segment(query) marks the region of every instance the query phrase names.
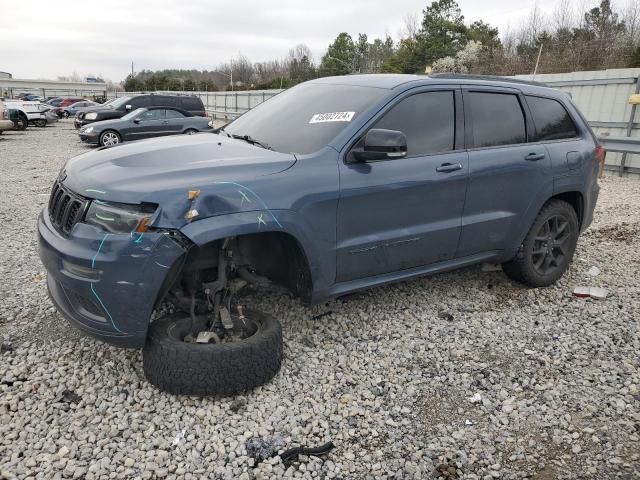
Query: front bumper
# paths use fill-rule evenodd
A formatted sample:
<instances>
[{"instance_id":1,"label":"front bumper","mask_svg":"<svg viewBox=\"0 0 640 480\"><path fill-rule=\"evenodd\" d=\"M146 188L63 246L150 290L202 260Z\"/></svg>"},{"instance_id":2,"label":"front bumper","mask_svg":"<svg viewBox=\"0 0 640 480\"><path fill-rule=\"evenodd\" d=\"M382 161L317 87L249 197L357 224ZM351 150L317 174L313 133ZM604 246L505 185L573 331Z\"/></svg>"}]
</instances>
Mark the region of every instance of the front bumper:
<instances>
[{"instance_id":1,"label":"front bumper","mask_svg":"<svg viewBox=\"0 0 640 480\"><path fill-rule=\"evenodd\" d=\"M97 132L93 132L88 134L81 132L78 133L78 134L81 141L85 143L98 144L99 142L99 135Z\"/></svg>"},{"instance_id":2,"label":"front bumper","mask_svg":"<svg viewBox=\"0 0 640 480\"><path fill-rule=\"evenodd\" d=\"M14 123L10 120L0 120L0 131L13 129L14 127Z\"/></svg>"},{"instance_id":3,"label":"front bumper","mask_svg":"<svg viewBox=\"0 0 640 480\"><path fill-rule=\"evenodd\" d=\"M47 282L50 296L55 306L74 326L91 335L109 343L123 347L138 348L143 347L150 318L157 301L176 274L180 264L177 260L185 253L185 249L165 234L158 232L149 232L142 234L109 234L91 225L79 223L74 226L68 238L59 233L50 222L46 207L39 216L38 229L40 257L48 273Z\"/></svg>"},{"instance_id":4,"label":"front bumper","mask_svg":"<svg viewBox=\"0 0 640 480\"><path fill-rule=\"evenodd\" d=\"M74 128L79 129L83 126L88 125L97 121L98 120L87 120L83 118L82 119L77 117L74 117Z\"/></svg>"}]
</instances>

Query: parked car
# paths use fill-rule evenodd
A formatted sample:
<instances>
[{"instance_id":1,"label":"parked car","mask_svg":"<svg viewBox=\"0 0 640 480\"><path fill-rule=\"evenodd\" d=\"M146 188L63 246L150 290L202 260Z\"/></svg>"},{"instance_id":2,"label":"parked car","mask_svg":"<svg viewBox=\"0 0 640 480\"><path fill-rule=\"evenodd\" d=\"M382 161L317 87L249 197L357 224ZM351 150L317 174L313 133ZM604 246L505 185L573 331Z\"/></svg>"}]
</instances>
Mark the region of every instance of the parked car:
<instances>
[{"instance_id":1,"label":"parked car","mask_svg":"<svg viewBox=\"0 0 640 480\"><path fill-rule=\"evenodd\" d=\"M113 146L121 142L177 134L192 134L212 130L211 123L207 118L195 116L188 112L177 108L152 107L148 108L140 108L131 112L119 119L99 121L82 127L78 133L82 142L98 144L102 146Z\"/></svg>"},{"instance_id":2,"label":"parked car","mask_svg":"<svg viewBox=\"0 0 640 480\"><path fill-rule=\"evenodd\" d=\"M8 108L5 106L4 102L0 101L0 135L6 130L14 129L14 123L10 120Z\"/></svg>"},{"instance_id":3,"label":"parked car","mask_svg":"<svg viewBox=\"0 0 640 480\"><path fill-rule=\"evenodd\" d=\"M22 130L27 128L28 123L41 127L45 127L47 123L46 115L44 111L43 104L37 101L5 100L6 106L10 109L18 110L18 128Z\"/></svg>"},{"instance_id":4,"label":"parked car","mask_svg":"<svg viewBox=\"0 0 640 480\"><path fill-rule=\"evenodd\" d=\"M147 108L156 106L161 107L179 108L187 111L196 116L206 116L205 106L199 97L190 95L172 95L150 94L144 94L142 95L120 97L109 103L77 114L74 120L76 128L98 121L120 118L129 112L141 108Z\"/></svg>"},{"instance_id":5,"label":"parked car","mask_svg":"<svg viewBox=\"0 0 640 480\"><path fill-rule=\"evenodd\" d=\"M311 304L359 290L483 262L501 263L507 276L531 288L551 285L563 275L573 256L579 234L591 224L599 190L597 175L606 153L568 94L537 83L498 78L455 75L355 75L312 80L292 88L264 102L213 134L162 138L91 151L66 163L54 185L49 203L38 219L41 258L48 272L48 288L56 308L80 329L117 346L143 347L144 373L152 383L169 392L188 394L232 394L263 383L277 373L282 357L282 329L269 313L243 309L235 294L245 282L276 292L285 289ZM177 312L149 319L165 301Z\"/></svg>"},{"instance_id":6,"label":"parked car","mask_svg":"<svg viewBox=\"0 0 640 480\"><path fill-rule=\"evenodd\" d=\"M63 107L59 107L61 111L62 117L65 118L73 117L82 109L90 109L94 107L99 105L98 103L86 100L83 100Z\"/></svg>"},{"instance_id":7,"label":"parked car","mask_svg":"<svg viewBox=\"0 0 640 480\"><path fill-rule=\"evenodd\" d=\"M56 108L56 112L61 119L64 115L64 109L69 106L78 102L88 101L87 100L81 97L66 97L62 99L62 100Z\"/></svg>"},{"instance_id":8,"label":"parked car","mask_svg":"<svg viewBox=\"0 0 640 480\"><path fill-rule=\"evenodd\" d=\"M41 102L43 101L43 97L37 94L29 93L21 93L15 98L18 100L26 101L31 102Z\"/></svg>"},{"instance_id":9,"label":"parked car","mask_svg":"<svg viewBox=\"0 0 640 480\"><path fill-rule=\"evenodd\" d=\"M64 99L60 97L54 97L45 101L45 104L49 105L53 107L59 107L61 103Z\"/></svg>"}]
</instances>

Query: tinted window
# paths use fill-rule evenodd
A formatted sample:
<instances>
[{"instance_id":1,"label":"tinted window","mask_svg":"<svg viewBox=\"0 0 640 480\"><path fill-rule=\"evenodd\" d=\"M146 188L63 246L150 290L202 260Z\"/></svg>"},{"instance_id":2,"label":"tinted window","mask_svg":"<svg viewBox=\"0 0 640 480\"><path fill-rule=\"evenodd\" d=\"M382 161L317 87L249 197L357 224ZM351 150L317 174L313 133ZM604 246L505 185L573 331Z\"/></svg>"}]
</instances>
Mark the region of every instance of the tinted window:
<instances>
[{"instance_id":1,"label":"tinted window","mask_svg":"<svg viewBox=\"0 0 640 480\"><path fill-rule=\"evenodd\" d=\"M577 130L573 121L566 110L561 103L555 100L546 98L527 96L526 99L530 109L537 132L536 139L538 141L572 138L577 136Z\"/></svg>"},{"instance_id":2,"label":"tinted window","mask_svg":"<svg viewBox=\"0 0 640 480\"><path fill-rule=\"evenodd\" d=\"M168 109L166 111L165 109L167 119L184 118L184 115L180 112L176 110Z\"/></svg>"},{"instance_id":3,"label":"tinted window","mask_svg":"<svg viewBox=\"0 0 640 480\"><path fill-rule=\"evenodd\" d=\"M262 103L241 116L224 128L223 132L239 135L248 135L280 152L312 153L326 146L365 110L389 93L387 89L349 85L314 83L304 83L283 92Z\"/></svg>"},{"instance_id":4,"label":"tinted window","mask_svg":"<svg viewBox=\"0 0 640 480\"><path fill-rule=\"evenodd\" d=\"M525 120L520 103L516 95L510 94L479 92L469 92L468 97L470 104L473 127L474 147L482 147L515 144L526 142L526 135Z\"/></svg>"},{"instance_id":5,"label":"tinted window","mask_svg":"<svg viewBox=\"0 0 640 480\"><path fill-rule=\"evenodd\" d=\"M186 97L180 99L180 103L182 108L186 110L195 111L199 111L204 110L203 103L199 98L193 97Z\"/></svg>"},{"instance_id":6,"label":"tinted window","mask_svg":"<svg viewBox=\"0 0 640 480\"><path fill-rule=\"evenodd\" d=\"M138 97L133 97L129 103L130 104L132 105L132 109L150 107L152 103L151 101L151 97L149 96L140 96Z\"/></svg>"},{"instance_id":7,"label":"tinted window","mask_svg":"<svg viewBox=\"0 0 640 480\"><path fill-rule=\"evenodd\" d=\"M373 128L377 128L402 131L407 136L407 148L409 156L433 153L453 150L454 144L455 123L454 118L454 97L452 91L440 91L416 94L404 99L396 105L379 120L378 120Z\"/></svg>"},{"instance_id":8,"label":"tinted window","mask_svg":"<svg viewBox=\"0 0 640 480\"><path fill-rule=\"evenodd\" d=\"M143 121L157 120L164 119L164 116L165 110L161 109L157 109L153 110L147 110L142 113L138 118Z\"/></svg>"},{"instance_id":9,"label":"tinted window","mask_svg":"<svg viewBox=\"0 0 640 480\"><path fill-rule=\"evenodd\" d=\"M178 101L176 97L173 97L161 95L155 95L153 96L154 102L152 103L156 106L159 106L174 107L178 106Z\"/></svg>"}]
</instances>

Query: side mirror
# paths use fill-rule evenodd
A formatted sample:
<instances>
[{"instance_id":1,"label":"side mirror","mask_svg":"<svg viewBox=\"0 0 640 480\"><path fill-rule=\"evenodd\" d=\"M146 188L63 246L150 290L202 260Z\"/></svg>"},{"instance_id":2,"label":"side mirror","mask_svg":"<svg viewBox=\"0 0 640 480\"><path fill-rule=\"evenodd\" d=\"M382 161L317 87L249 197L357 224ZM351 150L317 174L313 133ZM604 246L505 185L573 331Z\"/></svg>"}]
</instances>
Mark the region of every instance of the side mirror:
<instances>
[{"instance_id":1,"label":"side mirror","mask_svg":"<svg viewBox=\"0 0 640 480\"><path fill-rule=\"evenodd\" d=\"M125 110L127 111L131 111L132 109L132 105L129 104L125 106Z\"/></svg>"},{"instance_id":2,"label":"side mirror","mask_svg":"<svg viewBox=\"0 0 640 480\"><path fill-rule=\"evenodd\" d=\"M404 158L407 154L407 143L405 134L400 131L383 129L373 129L368 131L364 138L363 146L353 149L351 155L354 160L350 163L357 161L367 161L390 160Z\"/></svg>"},{"instance_id":3,"label":"side mirror","mask_svg":"<svg viewBox=\"0 0 640 480\"><path fill-rule=\"evenodd\" d=\"M139 124L141 120L139 119L141 118L135 118L133 121L134 123Z\"/></svg>"}]
</instances>

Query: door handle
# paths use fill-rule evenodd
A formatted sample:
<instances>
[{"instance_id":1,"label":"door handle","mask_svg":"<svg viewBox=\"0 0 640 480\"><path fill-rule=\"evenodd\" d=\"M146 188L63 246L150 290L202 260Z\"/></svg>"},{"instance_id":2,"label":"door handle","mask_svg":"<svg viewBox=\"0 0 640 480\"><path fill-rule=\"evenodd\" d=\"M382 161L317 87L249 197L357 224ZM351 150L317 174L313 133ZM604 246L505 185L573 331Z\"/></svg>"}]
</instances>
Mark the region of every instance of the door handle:
<instances>
[{"instance_id":1,"label":"door handle","mask_svg":"<svg viewBox=\"0 0 640 480\"><path fill-rule=\"evenodd\" d=\"M525 160L530 161L535 161L540 160L545 158L545 154L543 153L530 153L524 157Z\"/></svg>"},{"instance_id":2,"label":"door handle","mask_svg":"<svg viewBox=\"0 0 640 480\"><path fill-rule=\"evenodd\" d=\"M449 163L445 163L435 169L438 172L442 172L447 173L455 171L460 170L464 167L460 163L454 164Z\"/></svg>"}]
</instances>

